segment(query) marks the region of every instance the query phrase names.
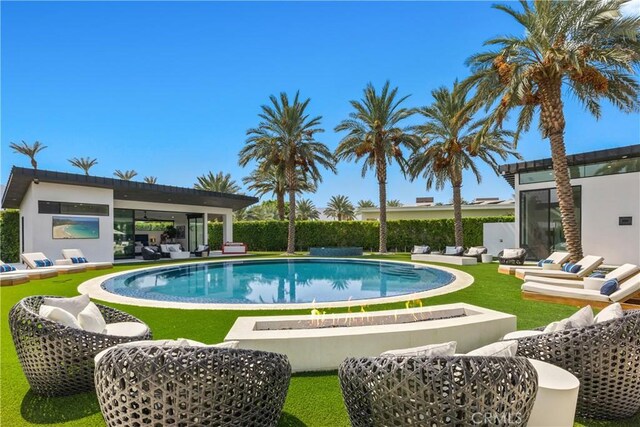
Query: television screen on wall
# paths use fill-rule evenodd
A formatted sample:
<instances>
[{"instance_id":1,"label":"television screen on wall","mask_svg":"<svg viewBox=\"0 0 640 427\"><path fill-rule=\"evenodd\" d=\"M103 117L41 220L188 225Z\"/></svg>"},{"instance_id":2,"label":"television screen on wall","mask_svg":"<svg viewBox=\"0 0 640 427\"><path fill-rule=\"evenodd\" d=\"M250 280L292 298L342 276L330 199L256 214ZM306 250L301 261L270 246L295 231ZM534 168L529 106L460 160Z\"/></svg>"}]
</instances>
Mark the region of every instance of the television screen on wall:
<instances>
[{"instance_id":1,"label":"television screen on wall","mask_svg":"<svg viewBox=\"0 0 640 427\"><path fill-rule=\"evenodd\" d=\"M83 217L53 216L52 221L53 239L99 239L99 218Z\"/></svg>"}]
</instances>

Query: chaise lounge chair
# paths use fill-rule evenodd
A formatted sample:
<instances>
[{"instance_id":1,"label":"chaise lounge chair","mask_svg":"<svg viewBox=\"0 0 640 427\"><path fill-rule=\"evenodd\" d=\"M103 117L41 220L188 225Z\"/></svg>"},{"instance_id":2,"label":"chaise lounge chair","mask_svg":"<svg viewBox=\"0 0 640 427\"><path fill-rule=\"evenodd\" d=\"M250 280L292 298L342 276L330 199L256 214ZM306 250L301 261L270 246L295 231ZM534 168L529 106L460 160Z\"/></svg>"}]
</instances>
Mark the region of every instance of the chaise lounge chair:
<instances>
[{"instance_id":1,"label":"chaise lounge chair","mask_svg":"<svg viewBox=\"0 0 640 427\"><path fill-rule=\"evenodd\" d=\"M412 256L414 254L429 254L431 253L431 249L430 246L426 245L415 245L412 250L411 252Z\"/></svg>"},{"instance_id":2,"label":"chaise lounge chair","mask_svg":"<svg viewBox=\"0 0 640 427\"><path fill-rule=\"evenodd\" d=\"M26 283L30 281L29 276L23 273L16 271L10 272L4 272L0 273L0 286L11 286Z\"/></svg>"},{"instance_id":3,"label":"chaise lounge chair","mask_svg":"<svg viewBox=\"0 0 640 427\"><path fill-rule=\"evenodd\" d=\"M531 282L576 288L585 288L585 279L593 279L590 277L586 277L580 280L570 279L564 279L552 277L534 276L530 276L527 281ZM605 275L601 279L597 279L604 283L606 280L616 279L620 284L634 275L640 272L640 267L634 264L623 264Z\"/></svg>"},{"instance_id":4,"label":"chaise lounge chair","mask_svg":"<svg viewBox=\"0 0 640 427\"><path fill-rule=\"evenodd\" d=\"M113 264L110 262L95 262L87 261L83 254L81 250L77 249L63 249L62 252L63 257L68 260L71 260L74 265L80 264L84 266L90 270L105 269L112 268ZM85 261L81 261L82 258Z\"/></svg>"},{"instance_id":5,"label":"chaise lounge chair","mask_svg":"<svg viewBox=\"0 0 640 427\"><path fill-rule=\"evenodd\" d=\"M539 283L528 281L521 286L523 299L536 300L578 306L592 305L594 307L603 308L612 303L619 302L626 309L640 309L640 275L639 273L619 284L619 289L609 296L601 294L599 290L595 290Z\"/></svg>"},{"instance_id":6,"label":"chaise lounge chair","mask_svg":"<svg viewBox=\"0 0 640 427\"><path fill-rule=\"evenodd\" d=\"M513 265L501 264L498 269L498 272L502 274L508 274L512 275L516 273L516 269L520 269L530 271L539 271L543 270L543 267L536 265ZM561 265L560 266L569 260L570 256L569 252L552 252L543 262L552 264Z\"/></svg>"},{"instance_id":7,"label":"chaise lounge chair","mask_svg":"<svg viewBox=\"0 0 640 427\"><path fill-rule=\"evenodd\" d=\"M45 268L49 270L52 269L59 273L69 273L84 272L87 268L82 265L65 265L55 264L47 258L45 254L41 252L35 252L33 253L25 253L21 254L21 258L28 268L36 270Z\"/></svg>"},{"instance_id":8,"label":"chaise lounge chair","mask_svg":"<svg viewBox=\"0 0 640 427\"><path fill-rule=\"evenodd\" d=\"M57 276L58 272L52 268L43 268L45 267L33 270L27 269L16 269L12 271L7 271L0 273L0 277L6 278L10 274L22 274L27 276L29 280L34 279L41 279L53 277ZM9 266L1 261L0 262L0 267Z\"/></svg>"},{"instance_id":9,"label":"chaise lounge chair","mask_svg":"<svg viewBox=\"0 0 640 427\"><path fill-rule=\"evenodd\" d=\"M522 279L527 280L531 279L531 277L538 277L538 276L570 279L574 279L578 280L588 276L590 274L605 260L601 257L590 255L589 254L574 264L580 266L580 270L574 273L562 270L535 270L535 271L524 269L516 269L515 276Z\"/></svg>"}]
</instances>

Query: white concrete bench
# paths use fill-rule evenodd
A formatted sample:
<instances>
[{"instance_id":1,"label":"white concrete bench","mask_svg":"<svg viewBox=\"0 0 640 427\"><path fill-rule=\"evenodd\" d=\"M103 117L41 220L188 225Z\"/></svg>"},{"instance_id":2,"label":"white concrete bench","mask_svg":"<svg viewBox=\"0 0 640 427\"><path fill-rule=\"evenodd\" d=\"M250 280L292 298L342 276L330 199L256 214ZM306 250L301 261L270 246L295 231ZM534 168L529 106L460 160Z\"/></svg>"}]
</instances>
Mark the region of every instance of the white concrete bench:
<instances>
[{"instance_id":1,"label":"white concrete bench","mask_svg":"<svg viewBox=\"0 0 640 427\"><path fill-rule=\"evenodd\" d=\"M476 265L478 260L474 257L455 256L436 254L413 254L411 257L412 261L416 261L433 262L450 264L459 265Z\"/></svg>"}]
</instances>

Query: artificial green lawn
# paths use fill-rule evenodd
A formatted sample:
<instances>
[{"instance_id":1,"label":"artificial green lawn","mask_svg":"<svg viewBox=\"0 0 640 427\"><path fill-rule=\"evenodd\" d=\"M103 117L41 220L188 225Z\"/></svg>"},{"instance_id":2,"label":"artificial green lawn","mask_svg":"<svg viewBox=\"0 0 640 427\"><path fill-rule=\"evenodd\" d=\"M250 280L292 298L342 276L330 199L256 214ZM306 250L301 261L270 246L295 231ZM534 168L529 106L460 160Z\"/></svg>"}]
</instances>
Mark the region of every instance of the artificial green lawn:
<instances>
[{"instance_id":1,"label":"artificial green lawn","mask_svg":"<svg viewBox=\"0 0 640 427\"><path fill-rule=\"evenodd\" d=\"M21 285L0 288L0 303L2 315L1 329L0 380L0 426L58 425L73 426L99 426L104 425L95 395L91 393L61 398L42 398L31 393L21 370L10 336L8 324L8 314L11 307L23 297L42 294L66 296L77 295L77 285L90 278L107 273L141 267L145 264L117 265L113 270L105 270L59 276L51 279L37 280ZM470 287L450 294L424 299L424 305L464 302L517 315L519 329L528 329L567 317L576 311L575 307L522 300L520 294L520 280L513 277L497 274L497 264L482 264L474 266L456 267L473 275L476 281ZM263 315L308 313L308 310L266 311L241 311L185 310L139 307L108 304L137 316L150 326L156 339L184 337L207 343L221 342L237 317ZM336 372L295 375L292 379L280 426L349 426L348 419L342 401ZM640 414L630 420L611 422L581 421L576 426L639 426ZM403 308L405 303L366 306L366 311ZM377 258L400 260L409 260L409 255L397 254ZM327 310L327 312L339 312L347 309ZM256 254L266 256L277 256L277 254Z\"/></svg>"}]
</instances>

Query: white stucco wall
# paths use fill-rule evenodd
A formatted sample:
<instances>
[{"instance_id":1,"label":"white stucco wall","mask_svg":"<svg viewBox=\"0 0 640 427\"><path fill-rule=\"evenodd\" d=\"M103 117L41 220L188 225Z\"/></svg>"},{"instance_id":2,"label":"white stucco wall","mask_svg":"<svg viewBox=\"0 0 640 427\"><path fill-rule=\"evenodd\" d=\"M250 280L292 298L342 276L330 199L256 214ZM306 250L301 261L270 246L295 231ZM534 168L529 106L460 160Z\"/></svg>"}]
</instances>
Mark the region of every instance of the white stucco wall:
<instances>
[{"instance_id":1,"label":"white stucco wall","mask_svg":"<svg viewBox=\"0 0 640 427\"><path fill-rule=\"evenodd\" d=\"M32 183L25 196L20 206L21 224L24 217L24 231L21 229L21 241L23 234L25 239L21 243L21 252L42 252L49 258L54 260L63 258L61 250L73 248L82 250L83 254L91 261L113 261L113 190L90 187L43 183L36 184ZM77 215L54 214L38 214L38 204L39 200L44 201L88 203L109 205L109 216L85 216L88 217L99 218L99 239L53 239L52 226L52 217L57 216L75 216Z\"/></svg>"},{"instance_id":2,"label":"white stucco wall","mask_svg":"<svg viewBox=\"0 0 640 427\"><path fill-rule=\"evenodd\" d=\"M483 246L487 248L487 253L491 255L497 256L500 251L507 248L511 248L515 247L516 237L516 227L514 222L503 222L499 223L483 223Z\"/></svg>"},{"instance_id":3,"label":"white stucco wall","mask_svg":"<svg viewBox=\"0 0 640 427\"><path fill-rule=\"evenodd\" d=\"M582 219L581 224L583 252L589 254L603 256L607 264L616 264L629 263L640 264L640 173L627 173L621 174L573 179L570 184L582 187ZM530 190L556 187L554 182L519 185L516 175L516 200L520 200L519 192ZM520 221L519 203L516 203L516 244L520 244L519 239ZM633 224L629 226L618 226L618 219L622 216L631 216Z\"/></svg>"}]
</instances>

